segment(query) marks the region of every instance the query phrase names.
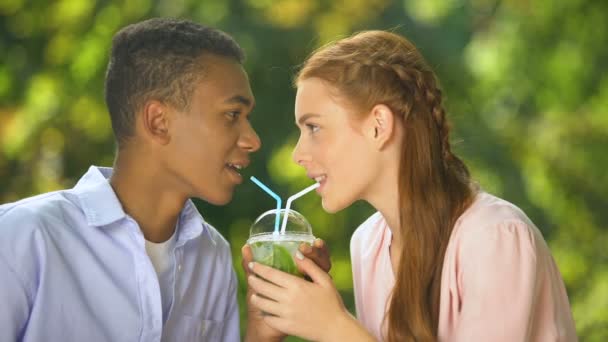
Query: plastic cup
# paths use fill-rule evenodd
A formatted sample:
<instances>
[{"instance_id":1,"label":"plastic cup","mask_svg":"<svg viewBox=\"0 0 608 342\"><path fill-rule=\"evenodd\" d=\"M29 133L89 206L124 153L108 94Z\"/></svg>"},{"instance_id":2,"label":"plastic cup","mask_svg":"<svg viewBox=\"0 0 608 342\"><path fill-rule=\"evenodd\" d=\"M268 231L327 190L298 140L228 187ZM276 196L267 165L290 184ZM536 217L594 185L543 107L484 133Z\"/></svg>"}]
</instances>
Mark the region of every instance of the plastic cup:
<instances>
[{"instance_id":1,"label":"plastic cup","mask_svg":"<svg viewBox=\"0 0 608 342\"><path fill-rule=\"evenodd\" d=\"M295 263L295 254L301 244L304 243L313 244L315 237L313 236L311 226L304 216L293 210L289 210L287 216L287 225L284 233L279 233L275 231L275 222L277 210L273 209L266 212L259 216L252 225L250 229L250 236L246 243L251 247L254 261L297 276L303 276L298 270ZM282 221L286 211L284 208L279 211L280 219Z\"/></svg>"}]
</instances>

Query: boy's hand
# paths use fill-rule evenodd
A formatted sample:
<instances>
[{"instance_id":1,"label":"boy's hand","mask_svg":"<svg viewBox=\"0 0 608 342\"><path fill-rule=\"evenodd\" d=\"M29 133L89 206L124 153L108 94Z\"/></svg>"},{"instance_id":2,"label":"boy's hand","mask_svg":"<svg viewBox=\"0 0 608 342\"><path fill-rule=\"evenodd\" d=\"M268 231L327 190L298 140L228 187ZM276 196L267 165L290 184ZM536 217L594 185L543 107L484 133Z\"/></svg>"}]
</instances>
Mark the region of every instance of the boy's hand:
<instances>
[{"instance_id":1,"label":"boy's hand","mask_svg":"<svg viewBox=\"0 0 608 342\"><path fill-rule=\"evenodd\" d=\"M250 287L248 286L246 298L247 298L248 314L247 330L246 334L245 341L249 342L264 341L282 341L287 335L271 327L264 322L262 312L249 303L253 293ZM303 242L299 247L300 252L306 257L312 260L322 269L327 273L331 268L330 254L324 241L320 239L316 239L311 246ZM242 247L242 266L247 278L251 273L248 264L253 261L253 255L250 247L247 244Z\"/></svg>"},{"instance_id":2,"label":"boy's hand","mask_svg":"<svg viewBox=\"0 0 608 342\"><path fill-rule=\"evenodd\" d=\"M307 258L311 259L318 266L326 272L329 272L331 268L330 254L325 243L322 239L317 238L311 246L303 242L299 247L300 252Z\"/></svg>"}]
</instances>

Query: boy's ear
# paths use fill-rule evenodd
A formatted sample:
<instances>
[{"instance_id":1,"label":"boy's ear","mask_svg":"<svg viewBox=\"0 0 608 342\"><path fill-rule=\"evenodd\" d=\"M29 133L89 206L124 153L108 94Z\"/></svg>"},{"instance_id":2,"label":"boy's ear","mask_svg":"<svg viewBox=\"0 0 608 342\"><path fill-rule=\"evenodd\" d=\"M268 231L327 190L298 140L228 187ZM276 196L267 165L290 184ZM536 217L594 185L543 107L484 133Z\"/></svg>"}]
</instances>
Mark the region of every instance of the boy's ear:
<instances>
[{"instance_id":1,"label":"boy's ear","mask_svg":"<svg viewBox=\"0 0 608 342\"><path fill-rule=\"evenodd\" d=\"M169 143L171 138L169 130L170 120L170 107L157 100L153 100L146 103L143 110L141 117L143 130L146 137L162 145L165 145Z\"/></svg>"},{"instance_id":2,"label":"boy's ear","mask_svg":"<svg viewBox=\"0 0 608 342\"><path fill-rule=\"evenodd\" d=\"M395 134L395 124L396 126L395 116L392 110L387 106L383 104L377 104L372 109L367 121L366 134L378 150L382 150Z\"/></svg>"}]
</instances>

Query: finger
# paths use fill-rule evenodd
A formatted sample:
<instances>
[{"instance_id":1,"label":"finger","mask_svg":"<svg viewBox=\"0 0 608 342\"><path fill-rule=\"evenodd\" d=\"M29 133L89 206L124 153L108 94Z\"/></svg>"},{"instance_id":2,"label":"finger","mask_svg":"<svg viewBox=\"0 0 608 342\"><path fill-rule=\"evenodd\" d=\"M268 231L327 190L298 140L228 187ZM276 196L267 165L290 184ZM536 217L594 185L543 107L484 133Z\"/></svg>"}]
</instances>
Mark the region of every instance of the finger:
<instances>
[{"instance_id":1,"label":"finger","mask_svg":"<svg viewBox=\"0 0 608 342\"><path fill-rule=\"evenodd\" d=\"M305 257L298 251L296 255L295 261L297 266L301 272L308 275L312 280L314 282L323 286L331 285L331 279L327 273L322 269L314 262L310 259Z\"/></svg>"},{"instance_id":2,"label":"finger","mask_svg":"<svg viewBox=\"0 0 608 342\"><path fill-rule=\"evenodd\" d=\"M247 279L249 287L257 294L261 295L269 299L279 302L284 298L284 289L272 283L265 280L254 275L250 275Z\"/></svg>"},{"instance_id":3,"label":"finger","mask_svg":"<svg viewBox=\"0 0 608 342\"><path fill-rule=\"evenodd\" d=\"M281 287L287 288L295 281L300 280L300 279L292 275L262 264L255 262L250 262L248 265L249 269L254 273L268 281L277 285Z\"/></svg>"},{"instance_id":4,"label":"finger","mask_svg":"<svg viewBox=\"0 0 608 342\"><path fill-rule=\"evenodd\" d=\"M320 266L325 272L329 272L330 271L332 266L331 261L329 248L325 241L319 238L316 238L313 244L313 249L317 249L319 250L319 254L323 259L323 261Z\"/></svg>"},{"instance_id":5,"label":"finger","mask_svg":"<svg viewBox=\"0 0 608 342\"><path fill-rule=\"evenodd\" d=\"M322 269L327 273L331 268L331 262L329 252L327 248L325 243L320 239L316 239L312 246L306 244L302 244L299 249L303 255L312 260Z\"/></svg>"},{"instance_id":6,"label":"finger","mask_svg":"<svg viewBox=\"0 0 608 342\"><path fill-rule=\"evenodd\" d=\"M241 250L242 254L242 259L241 264L246 274L248 275L252 272L251 271L248 266L249 263L253 261L253 254L251 249L249 245L245 244L242 248Z\"/></svg>"},{"instance_id":7,"label":"finger","mask_svg":"<svg viewBox=\"0 0 608 342\"><path fill-rule=\"evenodd\" d=\"M273 315L265 315L263 318L264 322L269 326L285 334L290 335L296 335L296 331L292 328L292 324L289 323L289 320L276 315L272 316Z\"/></svg>"},{"instance_id":8,"label":"finger","mask_svg":"<svg viewBox=\"0 0 608 342\"><path fill-rule=\"evenodd\" d=\"M268 299L254 293L250 298L250 303L255 307L267 314L279 316L280 312L280 304L270 299Z\"/></svg>"},{"instance_id":9,"label":"finger","mask_svg":"<svg viewBox=\"0 0 608 342\"><path fill-rule=\"evenodd\" d=\"M309 243L303 242L299 245L299 247L298 249L305 255L309 254L313 252L313 248Z\"/></svg>"}]
</instances>

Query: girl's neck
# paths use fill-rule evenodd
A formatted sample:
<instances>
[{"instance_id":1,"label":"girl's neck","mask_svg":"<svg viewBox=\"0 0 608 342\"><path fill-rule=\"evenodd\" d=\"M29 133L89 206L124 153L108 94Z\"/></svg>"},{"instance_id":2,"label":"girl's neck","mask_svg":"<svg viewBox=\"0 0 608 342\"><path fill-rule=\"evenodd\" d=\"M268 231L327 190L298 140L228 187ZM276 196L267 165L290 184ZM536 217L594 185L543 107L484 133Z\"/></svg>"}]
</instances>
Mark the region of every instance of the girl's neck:
<instances>
[{"instance_id":1,"label":"girl's neck","mask_svg":"<svg viewBox=\"0 0 608 342\"><path fill-rule=\"evenodd\" d=\"M403 246L402 235L402 230L400 224L400 206L398 188L394 186L394 183L389 181L383 186L378 187L376 193L380 196L369 198L368 202L381 213L387 224L391 232L390 253L392 267L395 275L398 267L399 260Z\"/></svg>"}]
</instances>

